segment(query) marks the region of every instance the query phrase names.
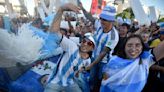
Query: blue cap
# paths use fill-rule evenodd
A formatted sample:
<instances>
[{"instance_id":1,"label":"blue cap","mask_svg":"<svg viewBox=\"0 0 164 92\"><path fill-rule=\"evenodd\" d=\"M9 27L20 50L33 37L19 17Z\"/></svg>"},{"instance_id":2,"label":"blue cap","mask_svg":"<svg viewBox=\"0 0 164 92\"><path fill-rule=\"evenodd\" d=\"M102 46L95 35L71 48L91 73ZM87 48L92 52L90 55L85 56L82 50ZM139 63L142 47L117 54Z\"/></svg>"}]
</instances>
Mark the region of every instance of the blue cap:
<instances>
[{"instance_id":1,"label":"blue cap","mask_svg":"<svg viewBox=\"0 0 164 92\"><path fill-rule=\"evenodd\" d=\"M116 10L115 7L111 6L105 6L101 14L100 13L100 18L102 18L109 21L115 21Z\"/></svg>"}]
</instances>

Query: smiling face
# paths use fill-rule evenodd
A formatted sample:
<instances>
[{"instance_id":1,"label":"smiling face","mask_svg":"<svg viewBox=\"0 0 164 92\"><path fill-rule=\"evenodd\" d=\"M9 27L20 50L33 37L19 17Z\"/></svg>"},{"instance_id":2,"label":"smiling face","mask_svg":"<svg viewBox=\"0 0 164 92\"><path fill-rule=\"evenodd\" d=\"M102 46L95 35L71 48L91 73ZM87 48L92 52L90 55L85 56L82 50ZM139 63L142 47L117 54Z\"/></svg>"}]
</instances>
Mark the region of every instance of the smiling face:
<instances>
[{"instance_id":1,"label":"smiling face","mask_svg":"<svg viewBox=\"0 0 164 92\"><path fill-rule=\"evenodd\" d=\"M140 39L136 37L132 38L131 38L126 42L125 47L125 52L126 56L128 59L132 59L136 58L142 53L143 47Z\"/></svg>"},{"instance_id":2,"label":"smiling face","mask_svg":"<svg viewBox=\"0 0 164 92\"><path fill-rule=\"evenodd\" d=\"M81 52L85 52L86 53L92 51L94 48L94 43L88 39L86 38L84 38L81 43L80 50Z\"/></svg>"}]
</instances>

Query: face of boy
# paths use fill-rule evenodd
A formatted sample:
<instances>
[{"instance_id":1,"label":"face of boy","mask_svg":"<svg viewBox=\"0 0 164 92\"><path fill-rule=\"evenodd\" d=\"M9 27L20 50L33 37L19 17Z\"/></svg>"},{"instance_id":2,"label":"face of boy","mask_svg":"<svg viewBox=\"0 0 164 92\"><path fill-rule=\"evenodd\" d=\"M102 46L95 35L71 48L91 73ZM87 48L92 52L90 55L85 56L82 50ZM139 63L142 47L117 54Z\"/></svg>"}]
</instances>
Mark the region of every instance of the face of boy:
<instances>
[{"instance_id":1,"label":"face of boy","mask_svg":"<svg viewBox=\"0 0 164 92\"><path fill-rule=\"evenodd\" d=\"M119 35L122 37L127 35L128 30L126 26L120 26Z\"/></svg>"},{"instance_id":2,"label":"face of boy","mask_svg":"<svg viewBox=\"0 0 164 92\"><path fill-rule=\"evenodd\" d=\"M102 25L103 30L106 34L108 32L112 29L113 25L112 22L109 21L102 18L100 18L101 22L101 27Z\"/></svg>"},{"instance_id":3,"label":"face of boy","mask_svg":"<svg viewBox=\"0 0 164 92\"><path fill-rule=\"evenodd\" d=\"M86 38L84 38L81 43L80 50L83 52L89 52L93 50L94 46L93 42Z\"/></svg>"}]
</instances>

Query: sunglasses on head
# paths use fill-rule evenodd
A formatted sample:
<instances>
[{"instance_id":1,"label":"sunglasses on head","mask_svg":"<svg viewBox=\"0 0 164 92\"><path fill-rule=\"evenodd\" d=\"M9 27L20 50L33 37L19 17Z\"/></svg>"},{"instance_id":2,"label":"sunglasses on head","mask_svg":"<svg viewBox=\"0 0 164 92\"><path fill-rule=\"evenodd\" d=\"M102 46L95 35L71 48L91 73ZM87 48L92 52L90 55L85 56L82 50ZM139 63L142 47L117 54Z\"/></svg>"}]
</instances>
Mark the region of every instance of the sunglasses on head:
<instances>
[{"instance_id":1,"label":"sunglasses on head","mask_svg":"<svg viewBox=\"0 0 164 92\"><path fill-rule=\"evenodd\" d=\"M82 40L82 43L87 43L87 45L92 46L94 46L93 42L85 38L85 39Z\"/></svg>"}]
</instances>

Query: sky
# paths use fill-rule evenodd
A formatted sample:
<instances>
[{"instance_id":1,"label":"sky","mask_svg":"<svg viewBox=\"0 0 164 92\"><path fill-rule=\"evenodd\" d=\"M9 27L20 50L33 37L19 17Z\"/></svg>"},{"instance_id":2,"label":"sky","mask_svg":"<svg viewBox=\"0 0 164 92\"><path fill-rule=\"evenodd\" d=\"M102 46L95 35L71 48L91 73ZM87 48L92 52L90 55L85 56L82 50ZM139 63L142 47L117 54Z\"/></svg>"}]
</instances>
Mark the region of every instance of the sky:
<instances>
[{"instance_id":1,"label":"sky","mask_svg":"<svg viewBox=\"0 0 164 92\"><path fill-rule=\"evenodd\" d=\"M83 7L86 8L87 11L89 11L91 6L90 6L92 2L92 0L81 0Z\"/></svg>"},{"instance_id":2,"label":"sky","mask_svg":"<svg viewBox=\"0 0 164 92\"><path fill-rule=\"evenodd\" d=\"M154 6L158 9L159 9L161 14L164 15L164 9L163 4L164 6L164 0L140 0L143 5L148 6ZM34 10L33 11L34 6L34 2L33 1L35 0L25 0L25 5L27 5L28 10L30 14L33 14ZM80 0L84 2L82 3L86 3L82 5L84 5L84 7L89 8L90 4L92 0ZM19 1L17 0L9 0L13 2L11 3L19 3ZM113 0L108 0L111 1L115 1Z\"/></svg>"},{"instance_id":3,"label":"sky","mask_svg":"<svg viewBox=\"0 0 164 92\"><path fill-rule=\"evenodd\" d=\"M146 6L154 6L158 9L159 9L162 15L164 15L164 6L163 8L164 4L164 0L140 0L142 4L144 4Z\"/></svg>"},{"instance_id":4,"label":"sky","mask_svg":"<svg viewBox=\"0 0 164 92\"><path fill-rule=\"evenodd\" d=\"M34 9L35 5L34 0L24 0L25 2L25 4L28 9L28 11L30 15L34 15ZM29 2L30 2L30 3L29 4Z\"/></svg>"},{"instance_id":5,"label":"sky","mask_svg":"<svg viewBox=\"0 0 164 92\"><path fill-rule=\"evenodd\" d=\"M160 10L160 13L163 15L164 15L164 7L163 6L164 6L164 0L140 0L141 3L142 3L142 5L145 5L145 6L155 6L156 8ZM84 3L88 3L88 0L80 0L83 1ZM114 1L114 0L109 0L109 1ZM90 0L89 0L90 1ZM87 5L87 4L86 4ZM86 7L87 7L87 6Z\"/></svg>"}]
</instances>

